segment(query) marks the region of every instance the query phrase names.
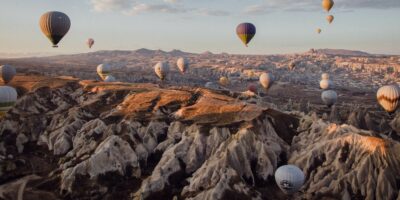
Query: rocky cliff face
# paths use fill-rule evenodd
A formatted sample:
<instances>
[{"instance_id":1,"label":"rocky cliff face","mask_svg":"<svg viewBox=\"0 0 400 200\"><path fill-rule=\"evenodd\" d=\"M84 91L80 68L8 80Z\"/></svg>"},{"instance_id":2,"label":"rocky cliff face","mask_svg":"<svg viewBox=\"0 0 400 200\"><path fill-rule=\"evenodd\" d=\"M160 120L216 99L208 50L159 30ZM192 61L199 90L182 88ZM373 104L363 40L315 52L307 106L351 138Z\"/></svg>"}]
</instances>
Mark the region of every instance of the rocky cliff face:
<instances>
[{"instance_id":1,"label":"rocky cliff face","mask_svg":"<svg viewBox=\"0 0 400 200\"><path fill-rule=\"evenodd\" d=\"M285 113L238 99L238 95L223 91L213 91L199 88L179 87L164 88L151 84L104 83L60 77L61 78L34 79L36 87L28 87L25 82L18 83L21 92L27 92L0 122L0 197L6 199L33 199L37 198L46 199L257 199L287 199L275 184L273 176L276 168L289 162L302 168L307 180L303 188L293 198L393 199L397 198L400 187L399 144L394 140L374 137L351 126L328 124L321 120L298 113Z\"/></svg>"}]
</instances>

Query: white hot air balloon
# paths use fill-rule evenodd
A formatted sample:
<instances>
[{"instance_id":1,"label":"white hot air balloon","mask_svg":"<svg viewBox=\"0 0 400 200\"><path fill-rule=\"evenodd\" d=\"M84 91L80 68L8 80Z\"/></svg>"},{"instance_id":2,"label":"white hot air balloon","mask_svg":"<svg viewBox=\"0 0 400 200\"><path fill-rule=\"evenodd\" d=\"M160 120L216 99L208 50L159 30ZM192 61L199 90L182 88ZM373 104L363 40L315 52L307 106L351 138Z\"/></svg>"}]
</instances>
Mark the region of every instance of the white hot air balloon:
<instances>
[{"instance_id":1,"label":"white hot air balloon","mask_svg":"<svg viewBox=\"0 0 400 200\"><path fill-rule=\"evenodd\" d=\"M279 188L286 194L290 195L295 193L298 192L304 183L305 179L305 176L301 169L296 166L292 165L285 165L278 168L275 173L275 180Z\"/></svg>"},{"instance_id":2,"label":"white hot air balloon","mask_svg":"<svg viewBox=\"0 0 400 200\"><path fill-rule=\"evenodd\" d=\"M13 66L9 65L4 65L0 66L0 77L5 84L7 84L13 79L16 74L16 70Z\"/></svg>"},{"instance_id":3,"label":"white hot air balloon","mask_svg":"<svg viewBox=\"0 0 400 200\"><path fill-rule=\"evenodd\" d=\"M327 90L322 92L321 97L322 101L329 107L330 107L336 103L338 97L336 92L332 90Z\"/></svg>"},{"instance_id":4,"label":"white hot air balloon","mask_svg":"<svg viewBox=\"0 0 400 200\"><path fill-rule=\"evenodd\" d=\"M333 82L331 80L327 79L324 79L320 81L320 88L324 90L333 89Z\"/></svg>"},{"instance_id":5,"label":"white hot air balloon","mask_svg":"<svg viewBox=\"0 0 400 200\"><path fill-rule=\"evenodd\" d=\"M178 68L183 75L187 70L189 66L189 60L185 58L182 57L177 60L177 64Z\"/></svg>"},{"instance_id":6,"label":"white hot air balloon","mask_svg":"<svg viewBox=\"0 0 400 200\"><path fill-rule=\"evenodd\" d=\"M105 77L104 82L116 82L116 78L114 76L110 75L109 75Z\"/></svg>"},{"instance_id":7,"label":"white hot air balloon","mask_svg":"<svg viewBox=\"0 0 400 200\"><path fill-rule=\"evenodd\" d=\"M272 74L268 73L262 73L259 79L259 81L262 87L266 90L268 90L272 85L274 81L274 78Z\"/></svg>"},{"instance_id":8,"label":"white hot air balloon","mask_svg":"<svg viewBox=\"0 0 400 200\"><path fill-rule=\"evenodd\" d=\"M95 42L94 39L90 38L89 38L86 43L89 48L93 48L91 47L93 46Z\"/></svg>"},{"instance_id":9,"label":"white hot air balloon","mask_svg":"<svg viewBox=\"0 0 400 200\"><path fill-rule=\"evenodd\" d=\"M169 72L169 64L166 62L158 62L154 67L154 68L156 75L161 79L159 80L164 80Z\"/></svg>"},{"instance_id":10,"label":"white hot air balloon","mask_svg":"<svg viewBox=\"0 0 400 200\"><path fill-rule=\"evenodd\" d=\"M0 117L5 115L5 113L13 107L17 100L17 92L14 88L7 86L0 86Z\"/></svg>"},{"instance_id":11,"label":"white hot air balloon","mask_svg":"<svg viewBox=\"0 0 400 200\"><path fill-rule=\"evenodd\" d=\"M327 80L331 78L330 77L328 73L323 73L321 76L322 81L323 80Z\"/></svg>"},{"instance_id":12,"label":"white hot air balloon","mask_svg":"<svg viewBox=\"0 0 400 200\"><path fill-rule=\"evenodd\" d=\"M399 105L400 95L400 90L399 86L395 85L388 85L380 88L377 92L377 98L378 102L388 113L392 113L396 111Z\"/></svg>"},{"instance_id":13,"label":"white hot air balloon","mask_svg":"<svg viewBox=\"0 0 400 200\"><path fill-rule=\"evenodd\" d=\"M106 76L107 76L112 73L112 66L109 64L101 64L97 66L97 72L99 76L100 76L102 80L105 80Z\"/></svg>"}]
</instances>

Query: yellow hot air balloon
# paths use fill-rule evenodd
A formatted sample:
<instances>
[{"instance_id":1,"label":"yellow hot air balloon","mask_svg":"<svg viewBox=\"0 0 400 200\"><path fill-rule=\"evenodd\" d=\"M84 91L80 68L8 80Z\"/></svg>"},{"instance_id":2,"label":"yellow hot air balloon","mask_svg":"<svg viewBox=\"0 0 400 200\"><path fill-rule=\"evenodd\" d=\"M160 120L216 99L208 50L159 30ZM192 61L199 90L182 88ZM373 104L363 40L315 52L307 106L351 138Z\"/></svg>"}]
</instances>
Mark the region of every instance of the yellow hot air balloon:
<instances>
[{"instance_id":1,"label":"yellow hot air balloon","mask_svg":"<svg viewBox=\"0 0 400 200\"><path fill-rule=\"evenodd\" d=\"M6 112L12 108L16 102L17 100L17 93L15 89L11 87L7 86L0 86L0 117L4 116Z\"/></svg>"},{"instance_id":2,"label":"yellow hot air balloon","mask_svg":"<svg viewBox=\"0 0 400 200\"><path fill-rule=\"evenodd\" d=\"M267 90L271 87L275 80L274 76L272 74L268 73L262 73L260 76L259 81L262 87L266 90Z\"/></svg>"},{"instance_id":3,"label":"yellow hot air balloon","mask_svg":"<svg viewBox=\"0 0 400 200\"><path fill-rule=\"evenodd\" d=\"M46 36L52 43L54 48L58 47L57 45L64 36L66 35L70 28L71 24L69 17L65 14L61 12L53 11L45 13L41 16L40 21L40 27L42 31Z\"/></svg>"},{"instance_id":4,"label":"yellow hot air balloon","mask_svg":"<svg viewBox=\"0 0 400 200\"><path fill-rule=\"evenodd\" d=\"M319 28L316 30L318 34L319 34L323 31Z\"/></svg>"},{"instance_id":5,"label":"yellow hot air balloon","mask_svg":"<svg viewBox=\"0 0 400 200\"><path fill-rule=\"evenodd\" d=\"M334 18L334 16L332 15L328 15L326 18L329 24L331 24L333 22Z\"/></svg>"},{"instance_id":6,"label":"yellow hot air balloon","mask_svg":"<svg viewBox=\"0 0 400 200\"><path fill-rule=\"evenodd\" d=\"M322 2L322 6L325 11L329 12L334 5L334 1L332 0L323 0Z\"/></svg>"},{"instance_id":7,"label":"yellow hot air balloon","mask_svg":"<svg viewBox=\"0 0 400 200\"><path fill-rule=\"evenodd\" d=\"M377 93L377 98L378 102L388 113L392 113L395 112L399 104L400 96L400 88L396 85L388 85L380 88Z\"/></svg>"},{"instance_id":8,"label":"yellow hot air balloon","mask_svg":"<svg viewBox=\"0 0 400 200\"><path fill-rule=\"evenodd\" d=\"M225 86L229 85L230 82L228 78L226 77L222 77L219 79L219 83L223 86Z\"/></svg>"}]
</instances>

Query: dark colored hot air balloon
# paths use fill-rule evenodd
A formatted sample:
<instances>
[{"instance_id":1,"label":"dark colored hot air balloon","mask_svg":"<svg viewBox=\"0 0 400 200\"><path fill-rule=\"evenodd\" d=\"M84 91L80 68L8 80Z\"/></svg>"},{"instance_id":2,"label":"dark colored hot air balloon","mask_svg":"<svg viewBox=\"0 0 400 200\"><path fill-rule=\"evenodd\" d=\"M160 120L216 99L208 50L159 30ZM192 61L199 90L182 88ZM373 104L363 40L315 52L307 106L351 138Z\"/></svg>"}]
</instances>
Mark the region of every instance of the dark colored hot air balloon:
<instances>
[{"instance_id":1,"label":"dark colored hot air balloon","mask_svg":"<svg viewBox=\"0 0 400 200\"><path fill-rule=\"evenodd\" d=\"M42 31L48 38L52 43L54 48L58 47L57 45L60 41L66 34L69 31L71 24L69 17L65 14L61 12L53 11L45 13L41 16L40 21L40 27Z\"/></svg>"},{"instance_id":2,"label":"dark colored hot air balloon","mask_svg":"<svg viewBox=\"0 0 400 200\"><path fill-rule=\"evenodd\" d=\"M249 23L242 23L238 25L236 29L236 32L238 36L242 41L245 45L247 47L249 43L256 33L256 28L253 24Z\"/></svg>"}]
</instances>

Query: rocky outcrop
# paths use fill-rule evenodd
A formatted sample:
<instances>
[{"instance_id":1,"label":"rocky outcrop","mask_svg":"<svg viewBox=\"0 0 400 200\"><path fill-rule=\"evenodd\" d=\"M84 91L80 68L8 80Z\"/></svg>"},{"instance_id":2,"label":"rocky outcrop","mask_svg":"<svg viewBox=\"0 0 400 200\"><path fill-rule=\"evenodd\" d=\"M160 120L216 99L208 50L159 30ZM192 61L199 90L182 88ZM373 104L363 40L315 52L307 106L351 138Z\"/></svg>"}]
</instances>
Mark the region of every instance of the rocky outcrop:
<instances>
[{"instance_id":1,"label":"rocky outcrop","mask_svg":"<svg viewBox=\"0 0 400 200\"><path fill-rule=\"evenodd\" d=\"M152 84L102 83L94 81L82 81L60 77L52 79L37 79L36 88L19 85L26 93L0 122L0 197L7 199L30 198L40 197L54 199L287 199L274 182L274 173L277 167L289 163L299 166L306 175L306 184L294 197L310 199L327 198L360 199L394 199L398 197L398 187L400 161L396 152L400 151L398 142L387 137L376 137L377 134L347 125L326 124L315 113L310 116L296 111L285 113L268 107L258 98L256 104L242 94L222 91L185 87L162 87ZM339 113L335 110L329 118L333 121L337 120Z\"/></svg>"}]
</instances>

